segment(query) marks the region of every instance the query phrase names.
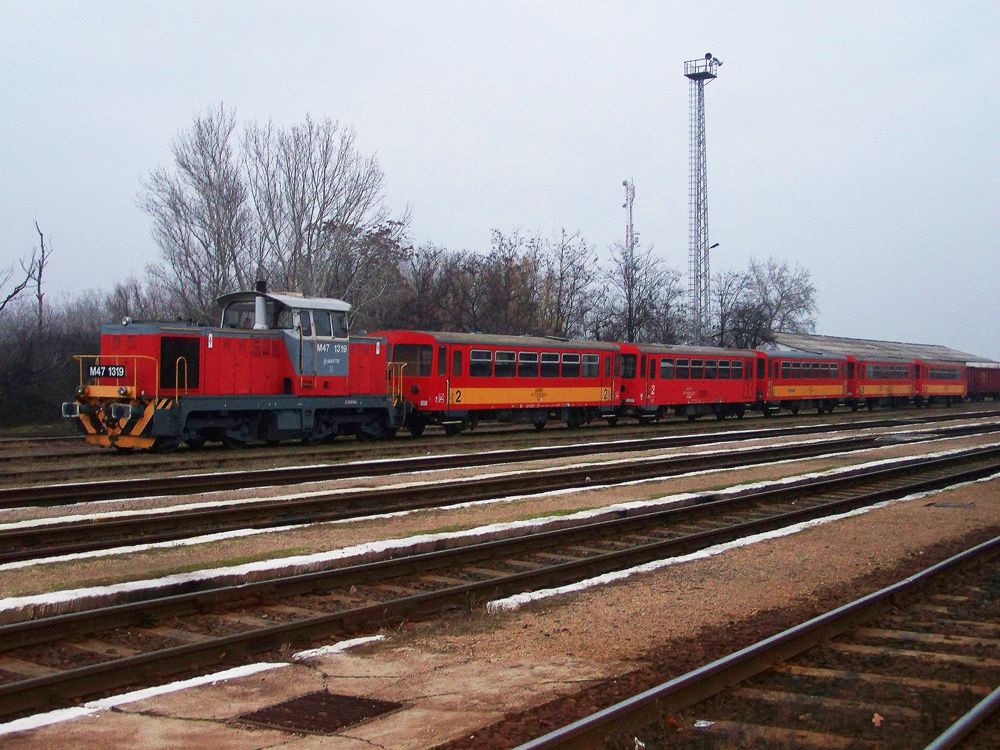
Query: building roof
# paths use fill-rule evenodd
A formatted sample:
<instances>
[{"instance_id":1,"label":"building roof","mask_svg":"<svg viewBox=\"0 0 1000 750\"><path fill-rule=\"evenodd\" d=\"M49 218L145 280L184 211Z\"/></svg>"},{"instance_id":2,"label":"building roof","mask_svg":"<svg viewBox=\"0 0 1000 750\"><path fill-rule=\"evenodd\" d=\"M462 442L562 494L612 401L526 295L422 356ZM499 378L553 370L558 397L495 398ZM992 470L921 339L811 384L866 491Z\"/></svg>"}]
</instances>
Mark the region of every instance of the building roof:
<instances>
[{"instance_id":1,"label":"building roof","mask_svg":"<svg viewBox=\"0 0 1000 750\"><path fill-rule=\"evenodd\" d=\"M980 363L991 363L989 359L939 345L932 345L801 334L778 333L774 334L775 343L781 348L789 348L826 354L897 359L948 362L967 364Z\"/></svg>"}]
</instances>

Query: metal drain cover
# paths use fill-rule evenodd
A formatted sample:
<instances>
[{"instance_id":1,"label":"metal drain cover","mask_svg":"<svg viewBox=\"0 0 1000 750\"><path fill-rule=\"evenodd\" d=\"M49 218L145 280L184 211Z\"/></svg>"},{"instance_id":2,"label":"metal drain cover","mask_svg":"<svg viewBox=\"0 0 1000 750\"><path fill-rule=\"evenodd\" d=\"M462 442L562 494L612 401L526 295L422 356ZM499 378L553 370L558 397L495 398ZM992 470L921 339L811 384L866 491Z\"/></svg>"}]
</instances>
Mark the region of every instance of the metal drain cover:
<instances>
[{"instance_id":1,"label":"metal drain cover","mask_svg":"<svg viewBox=\"0 0 1000 750\"><path fill-rule=\"evenodd\" d=\"M335 694L324 691L316 691L261 709L241 715L236 720L263 727L274 728L297 733L332 734L346 727L402 708L404 704Z\"/></svg>"}]
</instances>

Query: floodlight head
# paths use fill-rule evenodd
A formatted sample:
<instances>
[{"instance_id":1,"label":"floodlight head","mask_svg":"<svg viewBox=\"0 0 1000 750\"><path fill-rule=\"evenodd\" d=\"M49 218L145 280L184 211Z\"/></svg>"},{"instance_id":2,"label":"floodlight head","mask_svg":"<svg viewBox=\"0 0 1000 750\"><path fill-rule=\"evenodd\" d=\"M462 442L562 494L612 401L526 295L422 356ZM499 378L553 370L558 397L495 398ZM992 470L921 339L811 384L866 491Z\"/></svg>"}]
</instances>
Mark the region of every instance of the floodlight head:
<instances>
[{"instance_id":1,"label":"floodlight head","mask_svg":"<svg viewBox=\"0 0 1000 750\"><path fill-rule=\"evenodd\" d=\"M712 53L706 53L705 55L705 59L707 60L711 60L713 56Z\"/></svg>"}]
</instances>

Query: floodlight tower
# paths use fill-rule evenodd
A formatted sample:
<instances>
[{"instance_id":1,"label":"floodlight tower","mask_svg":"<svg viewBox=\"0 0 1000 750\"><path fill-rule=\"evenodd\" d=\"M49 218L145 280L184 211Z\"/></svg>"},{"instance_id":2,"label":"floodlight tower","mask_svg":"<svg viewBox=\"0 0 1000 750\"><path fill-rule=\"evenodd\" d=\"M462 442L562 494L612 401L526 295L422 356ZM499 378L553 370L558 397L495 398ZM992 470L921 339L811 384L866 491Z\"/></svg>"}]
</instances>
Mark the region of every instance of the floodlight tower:
<instances>
[{"instance_id":1,"label":"floodlight tower","mask_svg":"<svg viewBox=\"0 0 1000 750\"><path fill-rule=\"evenodd\" d=\"M696 344L704 341L705 329L710 320L710 288L707 173L704 92L705 84L716 78L721 61L708 52L703 58L684 62L684 74L690 81L690 142L689 165L690 169L689 192L690 209L689 226L689 299L693 337Z\"/></svg>"}]
</instances>

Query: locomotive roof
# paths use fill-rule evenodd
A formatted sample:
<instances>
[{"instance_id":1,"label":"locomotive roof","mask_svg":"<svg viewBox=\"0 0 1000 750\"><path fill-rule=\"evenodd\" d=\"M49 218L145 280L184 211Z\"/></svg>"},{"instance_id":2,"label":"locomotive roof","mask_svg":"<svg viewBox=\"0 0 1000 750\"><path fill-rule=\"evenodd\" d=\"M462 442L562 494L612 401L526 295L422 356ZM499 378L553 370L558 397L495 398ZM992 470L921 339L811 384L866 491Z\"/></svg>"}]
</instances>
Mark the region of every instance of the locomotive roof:
<instances>
[{"instance_id":1,"label":"locomotive roof","mask_svg":"<svg viewBox=\"0 0 1000 750\"><path fill-rule=\"evenodd\" d=\"M573 349L594 349L612 351L617 351L617 345L609 342L543 337L469 333L455 332L425 332L440 342L456 344L480 344L485 346L506 347L515 348L519 347Z\"/></svg>"},{"instance_id":2,"label":"locomotive roof","mask_svg":"<svg viewBox=\"0 0 1000 750\"><path fill-rule=\"evenodd\" d=\"M350 304L341 300L330 298L322 298L308 297L291 294L271 293L252 291L239 291L220 296L217 301L220 306L224 307L234 302L252 302L258 297L263 297L294 309L324 310L333 311L348 312L352 309Z\"/></svg>"}]
</instances>

